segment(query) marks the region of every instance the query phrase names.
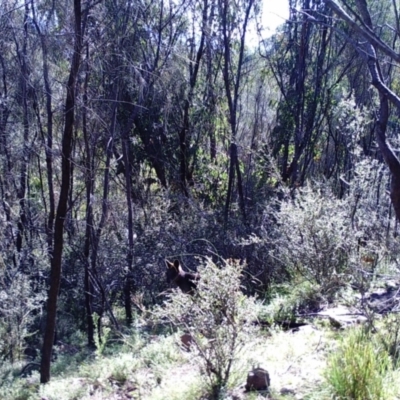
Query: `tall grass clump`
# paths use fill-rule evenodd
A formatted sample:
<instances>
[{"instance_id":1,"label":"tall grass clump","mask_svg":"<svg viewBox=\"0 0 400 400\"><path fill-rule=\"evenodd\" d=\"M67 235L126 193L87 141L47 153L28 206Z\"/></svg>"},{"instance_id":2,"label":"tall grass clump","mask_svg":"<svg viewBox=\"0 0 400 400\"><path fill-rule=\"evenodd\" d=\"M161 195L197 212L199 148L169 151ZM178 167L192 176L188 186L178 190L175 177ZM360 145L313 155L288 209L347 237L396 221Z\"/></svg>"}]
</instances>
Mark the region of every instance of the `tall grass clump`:
<instances>
[{"instance_id":1,"label":"tall grass clump","mask_svg":"<svg viewBox=\"0 0 400 400\"><path fill-rule=\"evenodd\" d=\"M338 349L330 356L325 374L329 389L332 393L332 398L339 400L385 400L389 398L390 388L390 375L392 371L392 363L391 358L388 353L371 334L365 331L365 329L357 327L351 330L343 339Z\"/></svg>"},{"instance_id":2,"label":"tall grass clump","mask_svg":"<svg viewBox=\"0 0 400 400\"><path fill-rule=\"evenodd\" d=\"M157 322L167 322L184 332L190 334L192 341L190 346L194 361L199 367L202 375L206 377L206 384L209 390L211 398L218 399L226 388L230 377L241 352L256 329L254 323L257 312L254 300L245 296L241 290L241 279L243 266L233 260L224 261L222 266L218 266L208 259L198 268L201 278L198 283L196 293L192 296L183 293L178 290L171 291L164 304L155 309L153 315Z\"/></svg>"}]
</instances>

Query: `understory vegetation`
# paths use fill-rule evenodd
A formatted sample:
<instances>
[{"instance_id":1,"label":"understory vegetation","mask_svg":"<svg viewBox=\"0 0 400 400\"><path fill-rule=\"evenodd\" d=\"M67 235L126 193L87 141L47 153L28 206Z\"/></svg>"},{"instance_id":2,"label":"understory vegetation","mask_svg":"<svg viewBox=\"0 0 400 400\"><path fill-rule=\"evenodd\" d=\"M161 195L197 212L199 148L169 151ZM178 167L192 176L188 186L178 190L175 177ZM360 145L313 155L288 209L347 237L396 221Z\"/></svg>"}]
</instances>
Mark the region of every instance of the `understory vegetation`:
<instances>
[{"instance_id":1,"label":"understory vegetation","mask_svg":"<svg viewBox=\"0 0 400 400\"><path fill-rule=\"evenodd\" d=\"M400 163L398 158L400 102L399 91L399 13L396 1L288 0L288 19L269 35L263 26L263 8L272 2L257 0L59 0L1 1L0 14L0 400L140 399L197 400L214 399L318 399L359 400L400 399L400 332L398 315L400 298ZM271 382L270 390L246 391L247 375L256 370L267 369ZM186 279L187 291L178 289L177 278Z\"/></svg>"}]
</instances>

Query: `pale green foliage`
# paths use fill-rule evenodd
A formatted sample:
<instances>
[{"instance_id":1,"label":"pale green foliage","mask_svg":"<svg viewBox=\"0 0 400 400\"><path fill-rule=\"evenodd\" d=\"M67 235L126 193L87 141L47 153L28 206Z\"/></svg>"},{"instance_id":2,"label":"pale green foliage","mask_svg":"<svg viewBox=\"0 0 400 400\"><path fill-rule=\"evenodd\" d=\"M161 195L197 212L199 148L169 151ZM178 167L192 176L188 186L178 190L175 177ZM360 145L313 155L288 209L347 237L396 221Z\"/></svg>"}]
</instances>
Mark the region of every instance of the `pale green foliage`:
<instances>
[{"instance_id":1,"label":"pale green foliage","mask_svg":"<svg viewBox=\"0 0 400 400\"><path fill-rule=\"evenodd\" d=\"M394 222L388 207L390 200L386 190L388 183L388 175L375 159L363 158L358 161L354 168L352 180L348 183L347 194L341 199L337 198L329 186L320 184L308 185L304 188L297 190L280 202L278 211L272 210L271 215L277 222L273 238L265 238L273 247L272 255L291 277L301 278L320 286L320 291L330 297L344 285L352 282L366 290L380 264L389 266L398 246L397 240L388 234L390 225ZM376 201L384 197L384 201Z\"/></svg>"},{"instance_id":2,"label":"pale green foliage","mask_svg":"<svg viewBox=\"0 0 400 400\"><path fill-rule=\"evenodd\" d=\"M102 356L106 347L111 331L110 327L106 326L102 327L101 332L101 339L98 331L99 323L99 316L96 312L93 315L95 331L94 337L96 349L96 356L98 357Z\"/></svg>"},{"instance_id":3,"label":"pale green foliage","mask_svg":"<svg viewBox=\"0 0 400 400\"><path fill-rule=\"evenodd\" d=\"M165 338L160 336L149 342L137 341L135 345L129 347L129 351L123 351L118 347L118 352L101 357L89 358L75 367L73 375L69 376L64 373L54 378L46 385L41 388L41 396L53 400L65 399L66 400L95 398L96 399L125 398L139 396L144 399L154 398L151 394L158 387L160 380L164 381L172 369L177 367L183 360L183 356L177 347L172 336ZM176 377L173 378L177 387ZM164 398L171 398L166 396L164 391Z\"/></svg>"},{"instance_id":4,"label":"pale green foliage","mask_svg":"<svg viewBox=\"0 0 400 400\"><path fill-rule=\"evenodd\" d=\"M396 368L400 367L399 366L400 356L400 318L398 314L389 314L382 320L377 322L376 325L377 332L376 333L376 340L382 347L390 356Z\"/></svg>"},{"instance_id":5,"label":"pale green foliage","mask_svg":"<svg viewBox=\"0 0 400 400\"><path fill-rule=\"evenodd\" d=\"M0 358L14 360L19 359L26 345L25 340L28 336L32 334L29 329L33 323L34 318L33 313L40 310L44 301L44 294L41 290L34 291L30 283L28 276L22 273L15 268L6 267L0 259Z\"/></svg>"},{"instance_id":6,"label":"pale green foliage","mask_svg":"<svg viewBox=\"0 0 400 400\"><path fill-rule=\"evenodd\" d=\"M354 156L360 155L361 151L358 144L360 140L360 136L365 133L371 123L371 118L368 110L357 107L354 96L349 97L351 98L341 99L339 101L333 110L332 123L342 134L348 138L347 142L350 150Z\"/></svg>"},{"instance_id":7,"label":"pale green foliage","mask_svg":"<svg viewBox=\"0 0 400 400\"><path fill-rule=\"evenodd\" d=\"M295 285L286 284L276 288L277 293L264 308L264 312L260 315L260 319L265 319L271 323L278 321L290 321L296 319L295 315L300 313L311 312L318 308L322 300L321 289L319 285L305 281Z\"/></svg>"},{"instance_id":8,"label":"pale green foliage","mask_svg":"<svg viewBox=\"0 0 400 400\"><path fill-rule=\"evenodd\" d=\"M301 275L305 279L319 284L324 293L334 292L344 279L343 275L347 273L348 257L352 249L356 247L355 239L352 234L350 229L347 209L344 202L335 198L329 191L317 190L309 186L296 193L295 199L282 202L277 217L280 235L275 246L276 256L287 269L292 273Z\"/></svg>"},{"instance_id":9,"label":"pale green foliage","mask_svg":"<svg viewBox=\"0 0 400 400\"><path fill-rule=\"evenodd\" d=\"M196 293L192 296L186 295L177 290L172 291L163 305L154 309L153 317L156 322L166 321L188 333L192 336L193 342L191 349L193 356L207 378L211 394L217 398L228 382L234 364L238 359L240 352L256 329L254 325L257 315L257 308L253 299L245 296L241 291L240 280L243 266L232 260L227 261L220 267L215 264L208 258L198 269L201 276Z\"/></svg>"},{"instance_id":10,"label":"pale green foliage","mask_svg":"<svg viewBox=\"0 0 400 400\"><path fill-rule=\"evenodd\" d=\"M392 363L388 353L385 350L375 339L372 335L367 333L361 328L355 328L344 338L338 350L334 352L328 361L328 366L325 375L329 386L335 399L342 400L348 399L357 400L385 400L389 398L388 387L387 383L390 379L390 375L392 368Z\"/></svg>"}]
</instances>

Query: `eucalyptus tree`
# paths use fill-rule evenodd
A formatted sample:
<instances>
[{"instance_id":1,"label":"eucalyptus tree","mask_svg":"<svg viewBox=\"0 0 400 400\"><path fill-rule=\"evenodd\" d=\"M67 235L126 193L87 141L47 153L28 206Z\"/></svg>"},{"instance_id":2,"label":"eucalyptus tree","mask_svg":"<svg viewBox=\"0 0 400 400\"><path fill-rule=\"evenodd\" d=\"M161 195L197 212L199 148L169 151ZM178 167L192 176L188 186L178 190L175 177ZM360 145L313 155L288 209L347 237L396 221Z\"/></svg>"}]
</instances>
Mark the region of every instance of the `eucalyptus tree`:
<instances>
[{"instance_id":1,"label":"eucalyptus tree","mask_svg":"<svg viewBox=\"0 0 400 400\"><path fill-rule=\"evenodd\" d=\"M26 267L32 251L32 235L37 228L32 219L38 217L32 214L33 210L29 199L30 187L29 182L31 178L29 164L34 158L37 137L34 127L34 110L37 105L35 81L37 77L35 73L35 63L33 55L38 43L32 35L31 26L29 22L29 1L21 3L9 3L5 4L0 17L2 29L2 36L0 42L2 53L0 60L2 73L0 139L2 164L1 168L3 177L1 181L2 196L5 213L11 225L16 225L10 232L9 239L13 244L11 251L16 251L13 256L14 264L19 266L27 272ZM18 205L18 212L14 212L14 204ZM18 215L17 220L12 215Z\"/></svg>"},{"instance_id":2,"label":"eucalyptus tree","mask_svg":"<svg viewBox=\"0 0 400 400\"><path fill-rule=\"evenodd\" d=\"M184 194L188 197L187 181L191 182L193 179L193 170L194 166L188 169L188 149L190 146L190 140L193 134L191 130L192 121L190 121L190 112L193 105L193 101L194 93L199 76L200 66L206 47L207 36L211 35L211 27L214 14L215 5L215 1L211 0L204 0L200 5L196 2L192 3L191 11L192 15L192 30L191 35L188 39L188 71L189 85L183 107L182 126L179 132L179 145L180 151L179 155L180 161L180 172L179 174L180 184ZM201 16L200 26L197 26L197 16L199 12ZM200 38L196 45L196 36L200 33Z\"/></svg>"},{"instance_id":3,"label":"eucalyptus tree","mask_svg":"<svg viewBox=\"0 0 400 400\"><path fill-rule=\"evenodd\" d=\"M51 80L50 62L51 58L49 55L49 42L54 41L54 35L51 34L52 20L53 15L50 12L46 19L40 3L36 5L35 1L31 0L30 5L31 9L32 23L40 40L42 59L43 80L44 84L45 106L41 108L40 101L36 111L37 121L45 153L46 167L46 178L48 190L48 202L44 192L44 188L42 185L42 194L43 204L46 211L47 219L45 223L45 229L47 237L48 252L51 256L53 245L53 230L55 214L55 199L53 179L53 173L54 169L53 162L53 127L54 123L53 112L53 86ZM42 121L43 110L45 110L45 122ZM38 17L37 8L39 6L39 13L42 18ZM54 42L52 47L54 48Z\"/></svg>"},{"instance_id":4,"label":"eucalyptus tree","mask_svg":"<svg viewBox=\"0 0 400 400\"><path fill-rule=\"evenodd\" d=\"M228 122L230 129L230 150L229 148L230 159L228 188L225 206L225 224L227 224L235 174L237 178L237 188L239 196L239 203L242 215L244 221L246 221L246 215L242 179L242 175L239 162L237 144L238 123L240 92L241 86L243 79L242 71L245 60L246 52L246 35L248 32L250 20L258 5L258 1L254 0L246 1L236 1L218 0L217 3L219 28L218 29L222 61L221 69L225 88L225 93L228 112Z\"/></svg>"},{"instance_id":5,"label":"eucalyptus tree","mask_svg":"<svg viewBox=\"0 0 400 400\"><path fill-rule=\"evenodd\" d=\"M19 86L14 84L19 81L19 69L11 50L13 43L13 25L9 22L16 16L13 14L18 14L16 4L6 4L4 7L0 16L0 27L1 31L0 42L0 51L1 87L0 92L1 96L0 109L0 155L1 159L0 170L1 168L0 181L2 207L8 227L3 234L3 256L7 262L17 264L16 258L12 256L15 250L14 219L13 204L15 200L14 191L17 186L13 172L16 163L18 159L12 150L20 138L16 135L12 135L10 129L10 121L14 114L15 95ZM17 25L22 26L22 21ZM10 251L6 255L6 249Z\"/></svg>"},{"instance_id":6,"label":"eucalyptus tree","mask_svg":"<svg viewBox=\"0 0 400 400\"><path fill-rule=\"evenodd\" d=\"M69 76L66 89L65 114L64 129L62 137L61 150L62 154L61 171L61 183L59 199L55 217L54 234L54 247L51 262L50 285L47 302L47 311L45 332L43 342L40 376L41 383L47 383L50 379L50 372L51 358L55 332L57 307L57 302L60 288L64 235L64 223L66 218L71 180L72 162L71 158L73 142L73 137L75 122L76 86L80 64L85 21L85 17L82 13L81 4L81 0L74 0L74 29L73 33L74 41L74 46Z\"/></svg>"},{"instance_id":7,"label":"eucalyptus tree","mask_svg":"<svg viewBox=\"0 0 400 400\"><path fill-rule=\"evenodd\" d=\"M391 200L398 220L400 217L400 162L388 142L386 135L390 118L397 117L400 107L400 96L395 92L396 82L391 76L392 68L391 64L400 62L397 39L399 34L398 10L396 2L373 2L369 4L364 0L355 0L353 5L346 1L338 2L331 0L327 0L326 4L336 15L356 33L356 37L347 38L356 48L363 59L369 70L371 81L379 96L379 116L376 121L375 136L380 150L388 166L392 176L391 189ZM391 113L389 103L395 107ZM387 9L393 10L388 14ZM376 8L380 11L375 14ZM385 19L380 21L384 14ZM396 29L390 29L394 25ZM374 14L370 11L374 9Z\"/></svg>"},{"instance_id":8,"label":"eucalyptus tree","mask_svg":"<svg viewBox=\"0 0 400 400\"><path fill-rule=\"evenodd\" d=\"M103 150L101 157L105 156L105 165L103 181L96 184L98 188L87 190L87 205L91 202L90 198L103 187L101 198L103 206L98 221L88 214L93 223L86 234L85 259L90 255L90 272L98 287L102 286L100 282L104 278L96 266L102 234L108 220L109 188L112 166L116 164L116 181L114 188L123 190L125 197L127 239L121 243L125 253L125 262L118 266L118 274L124 282L123 287L126 318L128 325L132 320L131 295L135 287L134 271L135 235L135 222L140 219L134 214L138 206L145 208L143 188L144 177L143 170L147 165L154 174L149 178L158 182L161 187L167 188L175 178L171 168L173 157L179 158L179 150L174 149L173 142L179 149L178 131L169 133L171 87L174 83L175 76L179 76L179 70L173 68L172 59L179 59L177 52L177 45L186 30L186 12L190 3L184 0L179 2L163 0L155 2L141 0L132 2L107 1L97 7L97 12L92 14L88 22L88 36L90 50L87 62L90 76L87 83L87 103L91 116L95 115L103 133L99 139ZM101 289L102 297L106 296L105 291ZM124 179L119 179L121 172ZM93 170L90 175L96 176ZM105 298L101 303L107 303Z\"/></svg>"},{"instance_id":9,"label":"eucalyptus tree","mask_svg":"<svg viewBox=\"0 0 400 400\"><path fill-rule=\"evenodd\" d=\"M332 31L329 26L329 19L325 14L324 3L310 0L291 0L289 6L291 11L288 22L284 25L284 30L275 36L268 50L270 56L276 51L276 57L266 56L278 85L283 98L278 107L277 122L272 139L272 155L278 160L283 182L289 181L291 185L301 185L304 180L308 169L318 151L319 142L327 108L332 102L329 85L333 85L330 77L332 73L331 68L335 54L332 44ZM311 23L315 18L321 23L317 26Z\"/></svg>"}]
</instances>

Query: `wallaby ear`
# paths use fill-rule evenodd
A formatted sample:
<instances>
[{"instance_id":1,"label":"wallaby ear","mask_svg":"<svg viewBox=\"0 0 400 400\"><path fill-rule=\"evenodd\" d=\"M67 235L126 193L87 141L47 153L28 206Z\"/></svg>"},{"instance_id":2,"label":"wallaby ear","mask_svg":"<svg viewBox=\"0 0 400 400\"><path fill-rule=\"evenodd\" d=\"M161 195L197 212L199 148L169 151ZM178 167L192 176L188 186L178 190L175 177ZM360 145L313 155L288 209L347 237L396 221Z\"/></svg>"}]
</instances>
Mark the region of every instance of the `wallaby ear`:
<instances>
[{"instance_id":1,"label":"wallaby ear","mask_svg":"<svg viewBox=\"0 0 400 400\"><path fill-rule=\"evenodd\" d=\"M174 264L167 260L165 260L167 268L168 269L174 268Z\"/></svg>"},{"instance_id":2,"label":"wallaby ear","mask_svg":"<svg viewBox=\"0 0 400 400\"><path fill-rule=\"evenodd\" d=\"M182 268L181 268L179 260L175 260L174 263L174 267L179 273L183 272Z\"/></svg>"}]
</instances>

